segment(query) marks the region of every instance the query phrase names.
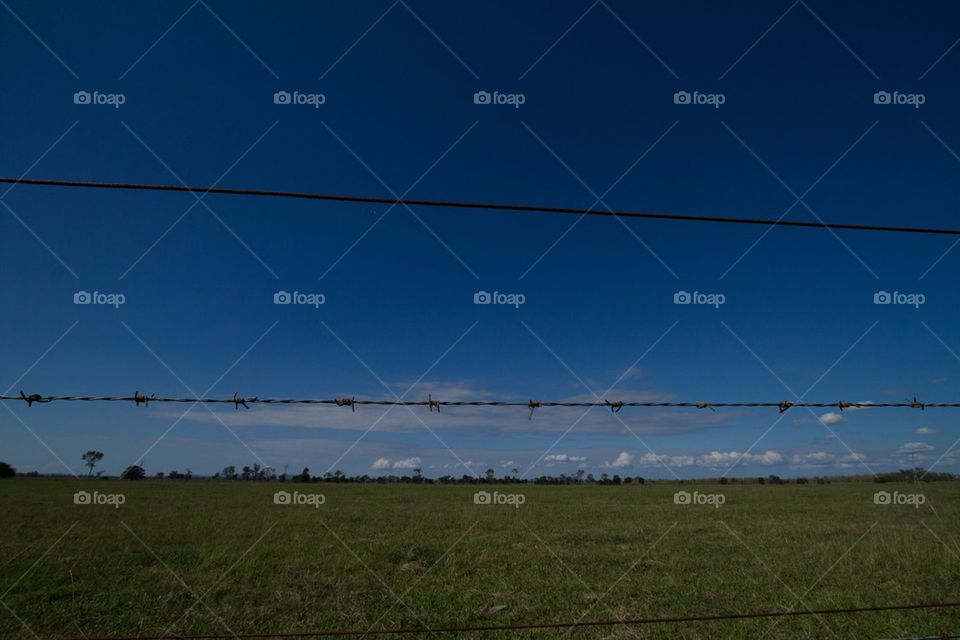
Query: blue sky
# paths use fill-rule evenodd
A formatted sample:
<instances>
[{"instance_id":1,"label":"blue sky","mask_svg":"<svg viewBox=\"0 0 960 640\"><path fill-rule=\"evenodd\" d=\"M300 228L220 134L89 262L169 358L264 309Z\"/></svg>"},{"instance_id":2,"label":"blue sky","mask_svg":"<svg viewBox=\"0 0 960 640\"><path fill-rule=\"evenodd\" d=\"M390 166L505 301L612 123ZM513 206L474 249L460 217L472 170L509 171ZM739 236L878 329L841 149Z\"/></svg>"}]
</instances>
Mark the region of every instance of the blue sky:
<instances>
[{"instance_id":1,"label":"blue sky","mask_svg":"<svg viewBox=\"0 0 960 640\"><path fill-rule=\"evenodd\" d=\"M960 163L958 11L952 3L877 3L868 13L850 3L598 3L421 2L241 4L218 2L72 5L6 0L0 11L2 78L0 173L4 176L221 186L738 216L957 227ZM0 304L5 330L0 388L46 394L244 395L426 399L635 399L856 401L955 400L960 394L960 328L955 281L960 258L949 237L753 227L295 201L6 185L0 192L0 240L5 288ZM416 465L430 475L519 470L521 474L604 472L652 477L877 472L914 463L958 471L955 419L948 410L865 410L824 417L827 411L625 409L615 417L607 410L540 409L443 410L302 408L207 409L186 405L56 404L31 407L9 403L0 413L1 457L23 470L82 473L81 452L99 448L108 474L142 459L149 472L190 469L200 474L256 462L293 470L401 473ZM477 291L523 294L523 306L473 304ZM277 291L324 294L324 305L275 305ZM877 291L924 295L922 306L873 304ZM124 295L122 306L73 304L78 291ZM721 306L674 304L678 291L724 295ZM475 104L479 91L500 94L511 104ZM275 93L286 92L308 104L275 104ZM75 104L77 91L103 104Z\"/></svg>"}]
</instances>

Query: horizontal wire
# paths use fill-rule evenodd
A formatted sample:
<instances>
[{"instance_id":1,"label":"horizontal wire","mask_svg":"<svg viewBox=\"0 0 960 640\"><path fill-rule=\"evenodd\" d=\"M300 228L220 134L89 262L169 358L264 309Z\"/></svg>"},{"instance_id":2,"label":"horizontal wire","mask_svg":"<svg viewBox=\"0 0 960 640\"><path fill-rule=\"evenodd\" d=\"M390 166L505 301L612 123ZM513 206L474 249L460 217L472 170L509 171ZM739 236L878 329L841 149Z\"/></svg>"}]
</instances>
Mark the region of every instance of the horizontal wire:
<instances>
[{"instance_id":1,"label":"horizontal wire","mask_svg":"<svg viewBox=\"0 0 960 640\"><path fill-rule=\"evenodd\" d=\"M772 219L644 212L616 210L595 210L591 208L579 208L516 204L471 202L329 194L241 188L205 187L178 185L125 183L46 179L12 178L0 177L0 183L42 186L180 192L284 198L375 204L493 210L519 212L589 215L613 217L759 225L774 226L925 234L960 235L960 229L900 226L813 221L794 221L779 219Z\"/></svg>"},{"instance_id":2,"label":"horizontal wire","mask_svg":"<svg viewBox=\"0 0 960 640\"><path fill-rule=\"evenodd\" d=\"M690 622L699 622L844 614L925 609L955 608L960 607L960 602L910 604L811 610L766 611L743 613L734 613L614 620L465 626L460 627L416 628L298 632L266 632L155 636L124 636L84 637L84 640L217 640L227 638L256 639L266 640L284 638L310 638L382 635L443 634L546 629L562 629L624 625L631 626ZM78 638L64 640L82 640Z\"/></svg>"},{"instance_id":3,"label":"horizontal wire","mask_svg":"<svg viewBox=\"0 0 960 640\"><path fill-rule=\"evenodd\" d=\"M354 397L332 398L273 398L247 397L235 394L231 397L168 397L142 394L138 391L133 396L98 396L25 394L22 390L19 395L0 395L0 401L25 401L31 407L33 403L70 402L133 402L137 405L153 403L176 403L231 404L238 408L242 406L249 409L250 404L305 405L332 405L354 409L358 406L425 406L437 411L442 407L522 407L532 410L553 407L605 407L616 413L625 407L656 408L691 408L704 409L727 408L777 408L782 413L793 407L853 409L909 408L923 410L929 408L960 408L960 402L921 402L915 398L909 401L876 403L870 402L792 402L788 401L770 402L712 402L700 401L654 402L597 400L593 401L549 401L531 400L525 401L463 400L447 401L434 399L431 394L427 400L379 399L358 399Z\"/></svg>"}]
</instances>

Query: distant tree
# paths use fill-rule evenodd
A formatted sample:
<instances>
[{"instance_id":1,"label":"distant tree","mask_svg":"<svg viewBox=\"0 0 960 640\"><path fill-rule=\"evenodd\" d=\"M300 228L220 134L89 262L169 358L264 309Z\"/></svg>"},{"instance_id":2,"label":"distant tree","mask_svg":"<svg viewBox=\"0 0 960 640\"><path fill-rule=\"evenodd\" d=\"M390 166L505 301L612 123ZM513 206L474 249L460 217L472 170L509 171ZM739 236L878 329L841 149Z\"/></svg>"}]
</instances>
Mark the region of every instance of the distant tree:
<instances>
[{"instance_id":1,"label":"distant tree","mask_svg":"<svg viewBox=\"0 0 960 640\"><path fill-rule=\"evenodd\" d=\"M724 476L719 479L719 484L724 485L728 484L728 480L726 476Z\"/></svg>"},{"instance_id":2,"label":"distant tree","mask_svg":"<svg viewBox=\"0 0 960 640\"><path fill-rule=\"evenodd\" d=\"M493 481L495 477L495 473L494 469L490 468L488 468L485 473L485 478L487 482L493 482Z\"/></svg>"},{"instance_id":3,"label":"distant tree","mask_svg":"<svg viewBox=\"0 0 960 640\"><path fill-rule=\"evenodd\" d=\"M293 476L292 480L295 482L309 482L311 478L310 476L310 472L309 468L305 467L301 473L297 475Z\"/></svg>"},{"instance_id":4,"label":"distant tree","mask_svg":"<svg viewBox=\"0 0 960 640\"><path fill-rule=\"evenodd\" d=\"M800 485L804 485L809 483L808 479L803 477L800 477L796 479L796 484Z\"/></svg>"},{"instance_id":5,"label":"distant tree","mask_svg":"<svg viewBox=\"0 0 960 640\"><path fill-rule=\"evenodd\" d=\"M0 462L0 479L11 478L16 476L16 470L9 464L5 462Z\"/></svg>"},{"instance_id":6,"label":"distant tree","mask_svg":"<svg viewBox=\"0 0 960 640\"><path fill-rule=\"evenodd\" d=\"M121 474L120 478L124 480L140 480L146 478L146 473L142 466L136 465L130 465Z\"/></svg>"},{"instance_id":7,"label":"distant tree","mask_svg":"<svg viewBox=\"0 0 960 640\"><path fill-rule=\"evenodd\" d=\"M763 477L758 477L757 482L759 483L757 484L763 485L766 483L766 479Z\"/></svg>"},{"instance_id":8,"label":"distant tree","mask_svg":"<svg viewBox=\"0 0 960 640\"><path fill-rule=\"evenodd\" d=\"M172 470L167 474L167 478L173 480L181 479L184 476L179 471L175 470Z\"/></svg>"},{"instance_id":9,"label":"distant tree","mask_svg":"<svg viewBox=\"0 0 960 640\"><path fill-rule=\"evenodd\" d=\"M224 467L221 473L222 478L226 480L232 480L236 479L236 468L232 465Z\"/></svg>"},{"instance_id":10,"label":"distant tree","mask_svg":"<svg viewBox=\"0 0 960 640\"><path fill-rule=\"evenodd\" d=\"M102 452L94 450L90 450L81 455L85 465L89 469L88 476L91 476L94 468L99 461L103 459L104 455Z\"/></svg>"},{"instance_id":11,"label":"distant tree","mask_svg":"<svg viewBox=\"0 0 960 640\"><path fill-rule=\"evenodd\" d=\"M155 474L155 478L160 480L164 479L165 475L165 473L161 471L159 471Z\"/></svg>"}]
</instances>

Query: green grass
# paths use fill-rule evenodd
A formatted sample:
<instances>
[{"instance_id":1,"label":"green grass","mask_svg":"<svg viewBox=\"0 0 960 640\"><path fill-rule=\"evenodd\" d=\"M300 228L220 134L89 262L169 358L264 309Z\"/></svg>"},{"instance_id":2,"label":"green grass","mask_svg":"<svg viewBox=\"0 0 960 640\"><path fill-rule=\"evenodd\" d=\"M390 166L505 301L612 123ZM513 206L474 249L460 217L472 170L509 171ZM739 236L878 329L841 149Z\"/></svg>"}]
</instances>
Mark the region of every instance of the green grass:
<instances>
[{"instance_id":1,"label":"green grass","mask_svg":"<svg viewBox=\"0 0 960 640\"><path fill-rule=\"evenodd\" d=\"M629 618L795 608L832 608L960 599L960 482L913 485L836 484L796 486L653 484L618 487L494 485L485 489L526 495L522 507L474 505L472 486L362 485L18 479L0 482L3 527L0 539L0 601L0 638L68 637L443 626ZM472 634L472 638L883 638L960 631L960 609L763 620L580 629ZM727 502L720 508L674 505L674 491L724 492ZM280 490L323 493L327 502L319 508L274 505L273 493ZM119 508L73 505L76 490L124 493L127 502ZM872 497L876 490L925 493L927 506L875 506Z\"/></svg>"}]
</instances>

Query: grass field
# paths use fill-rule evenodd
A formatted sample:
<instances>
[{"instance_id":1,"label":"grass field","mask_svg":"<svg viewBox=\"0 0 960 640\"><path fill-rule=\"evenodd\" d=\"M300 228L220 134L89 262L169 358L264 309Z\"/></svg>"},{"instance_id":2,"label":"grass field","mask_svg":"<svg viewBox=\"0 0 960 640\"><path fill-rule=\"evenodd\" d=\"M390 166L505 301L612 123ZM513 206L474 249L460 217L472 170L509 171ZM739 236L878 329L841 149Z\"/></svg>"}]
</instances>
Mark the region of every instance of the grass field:
<instances>
[{"instance_id":1,"label":"grass field","mask_svg":"<svg viewBox=\"0 0 960 640\"><path fill-rule=\"evenodd\" d=\"M30 638L383 628L572 621L799 608L834 608L960 599L960 484L704 485L663 483L627 486L483 486L301 484L17 479L0 482L3 522L0 561L0 638ZM444 636L483 638L890 638L960 630L960 609L761 620L515 632L491 632ZM474 504L477 489L524 494L521 506ZM674 504L675 491L724 493L723 506ZM875 491L925 494L924 506L873 504ZM74 491L124 494L123 505L74 505ZM324 494L323 505L274 504L275 491Z\"/></svg>"}]
</instances>

